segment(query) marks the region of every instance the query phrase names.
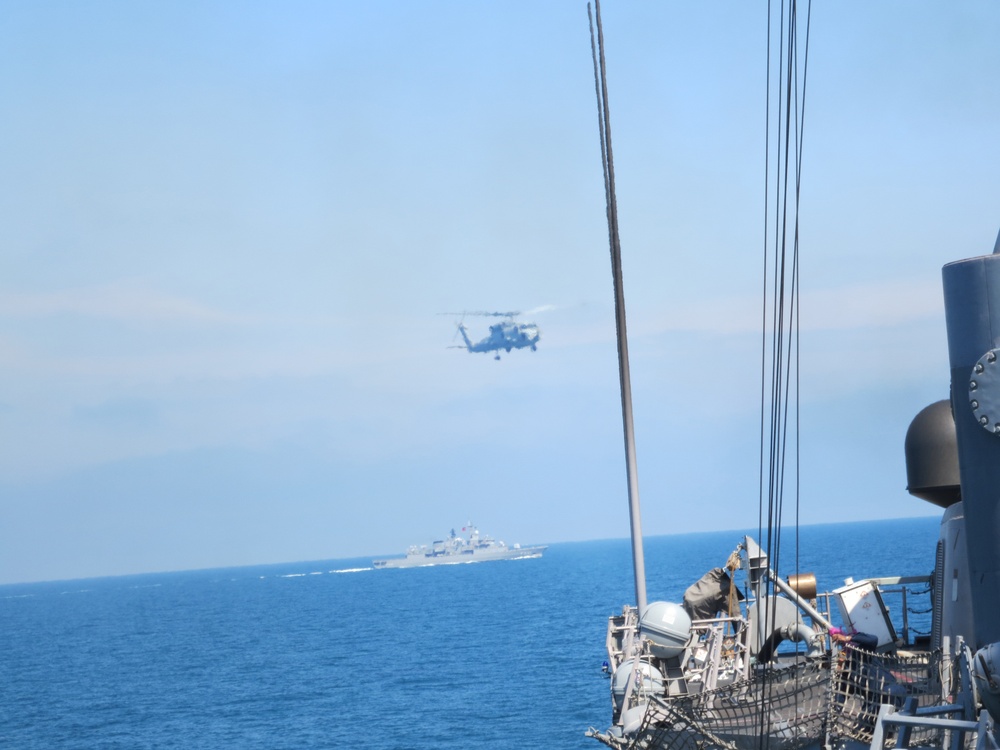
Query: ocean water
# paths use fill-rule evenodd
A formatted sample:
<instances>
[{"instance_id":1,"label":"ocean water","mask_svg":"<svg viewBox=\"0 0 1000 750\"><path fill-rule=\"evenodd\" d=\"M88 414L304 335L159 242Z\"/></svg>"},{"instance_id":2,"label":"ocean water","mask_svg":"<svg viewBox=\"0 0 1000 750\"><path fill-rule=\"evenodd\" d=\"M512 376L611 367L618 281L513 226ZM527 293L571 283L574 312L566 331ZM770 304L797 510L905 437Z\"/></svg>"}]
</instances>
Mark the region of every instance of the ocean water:
<instances>
[{"instance_id":1,"label":"ocean water","mask_svg":"<svg viewBox=\"0 0 1000 750\"><path fill-rule=\"evenodd\" d=\"M542 558L403 570L372 570L369 558L48 583L0 586L0 748L362 748L384 750L447 748L545 748L551 750L602 747L583 735L589 726L605 727L610 717L608 680L601 672L607 618L634 600L628 540L553 544ZM846 576L925 575L932 569L938 521L921 519L805 527L800 532L800 569L815 572L821 589L837 588ZM680 600L686 587L709 568L723 565L742 537L738 531L649 538L645 544L649 599ZM795 557L786 551L779 574L794 573Z\"/></svg>"}]
</instances>

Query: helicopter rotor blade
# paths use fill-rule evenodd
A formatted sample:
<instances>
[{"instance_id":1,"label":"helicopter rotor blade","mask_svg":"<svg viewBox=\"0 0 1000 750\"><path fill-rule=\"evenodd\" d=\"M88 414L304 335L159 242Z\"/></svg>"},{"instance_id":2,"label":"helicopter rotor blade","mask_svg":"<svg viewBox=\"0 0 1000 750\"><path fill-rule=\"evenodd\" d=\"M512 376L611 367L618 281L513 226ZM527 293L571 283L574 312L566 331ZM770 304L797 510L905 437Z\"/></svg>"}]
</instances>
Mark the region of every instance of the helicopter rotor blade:
<instances>
[{"instance_id":1,"label":"helicopter rotor blade","mask_svg":"<svg viewBox=\"0 0 1000 750\"><path fill-rule=\"evenodd\" d=\"M502 311L466 310L458 312L446 312L438 313L438 315L447 315L461 317L468 315L475 316L513 318L521 316L530 316L558 309L556 305L549 304L545 304L526 311Z\"/></svg>"},{"instance_id":2,"label":"helicopter rotor blade","mask_svg":"<svg viewBox=\"0 0 1000 750\"><path fill-rule=\"evenodd\" d=\"M442 315L461 316L470 315L490 317L515 317L523 313L516 311L501 312L495 311L463 311L461 312L450 312L438 313L438 315Z\"/></svg>"},{"instance_id":3,"label":"helicopter rotor blade","mask_svg":"<svg viewBox=\"0 0 1000 750\"><path fill-rule=\"evenodd\" d=\"M556 305L546 304L518 314L526 316L530 316L545 312L551 311L556 309Z\"/></svg>"}]
</instances>

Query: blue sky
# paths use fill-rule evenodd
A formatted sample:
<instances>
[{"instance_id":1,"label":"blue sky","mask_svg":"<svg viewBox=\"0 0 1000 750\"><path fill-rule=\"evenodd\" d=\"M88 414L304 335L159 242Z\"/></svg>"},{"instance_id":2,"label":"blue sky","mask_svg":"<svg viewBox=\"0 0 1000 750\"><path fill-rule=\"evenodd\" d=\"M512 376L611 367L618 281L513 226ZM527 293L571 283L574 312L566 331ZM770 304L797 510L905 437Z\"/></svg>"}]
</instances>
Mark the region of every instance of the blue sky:
<instances>
[{"instance_id":1,"label":"blue sky","mask_svg":"<svg viewBox=\"0 0 1000 750\"><path fill-rule=\"evenodd\" d=\"M585 3L557 1L519 8L500 2L0 2L0 583L392 553L470 520L510 542L534 543L627 536L628 522L604 200ZM935 510L906 494L901 444L910 420L924 405L947 396L948 372L939 284L943 263L991 251L999 229L1000 5L841 2L813 8L802 207L802 514L804 523L924 515ZM629 3L603 5L629 325L640 488L646 534L747 527L757 521L760 305L765 7L759 3ZM436 313L466 309L529 310L542 307L540 348L494 359L453 349L454 322ZM472 334L485 335L487 320L466 319Z\"/></svg>"}]
</instances>

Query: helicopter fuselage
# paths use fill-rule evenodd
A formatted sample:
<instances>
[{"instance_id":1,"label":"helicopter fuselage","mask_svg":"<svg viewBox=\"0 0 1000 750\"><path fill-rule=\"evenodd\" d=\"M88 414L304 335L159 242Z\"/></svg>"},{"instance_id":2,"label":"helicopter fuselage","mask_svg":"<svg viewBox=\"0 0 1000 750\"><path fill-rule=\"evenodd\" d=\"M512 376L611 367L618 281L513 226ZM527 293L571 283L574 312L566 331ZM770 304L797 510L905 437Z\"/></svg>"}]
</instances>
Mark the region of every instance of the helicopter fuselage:
<instances>
[{"instance_id":1,"label":"helicopter fuselage","mask_svg":"<svg viewBox=\"0 0 1000 750\"><path fill-rule=\"evenodd\" d=\"M467 350L472 353L479 353L496 352L496 358L499 359L499 352L504 349L507 353L514 349L529 348L533 351L537 350L537 343L540 338L540 332L537 326L531 323L517 323L513 321L504 321L490 326L489 335L477 342L472 342L468 337L465 325L459 324L459 329L463 337Z\"/></svg>"}]
</instances>

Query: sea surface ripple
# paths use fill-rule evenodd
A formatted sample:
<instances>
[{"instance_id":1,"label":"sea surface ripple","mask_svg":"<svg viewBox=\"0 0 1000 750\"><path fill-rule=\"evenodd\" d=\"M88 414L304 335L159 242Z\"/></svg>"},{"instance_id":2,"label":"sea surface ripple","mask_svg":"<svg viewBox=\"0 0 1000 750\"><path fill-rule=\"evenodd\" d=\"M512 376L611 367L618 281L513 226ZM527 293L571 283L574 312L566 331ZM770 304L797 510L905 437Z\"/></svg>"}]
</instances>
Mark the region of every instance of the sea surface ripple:
<instances>
[{"instance_id":1,"label":"sea surface ripple","mask_svg":"<svg viewBox=\"0 0 1000 750\"><path fill-rule=\"evenodd\" d=\"M364 748L375 750L494 748L597 749L601 745L583 735L589 726L605 727L610 715L607 678L602 673L606 619L634 601L629 542L614 540L552 545L542 558L403 570L373 570L368 558L259 567L0 586L0 748ZM849 575L926 575L932 569L938 521L925 518L802 528L801 569L816 572L821 588L835 588ZM650 538L645 541L649 598L679 601L685 588L709 568L722 565L741 538L737 531ZM782 560L782 570L794 572L793 558Z\"/></svg>"}]
</instances>

